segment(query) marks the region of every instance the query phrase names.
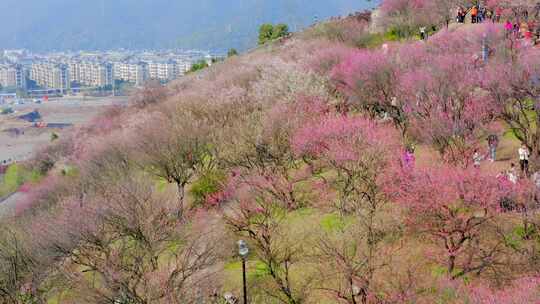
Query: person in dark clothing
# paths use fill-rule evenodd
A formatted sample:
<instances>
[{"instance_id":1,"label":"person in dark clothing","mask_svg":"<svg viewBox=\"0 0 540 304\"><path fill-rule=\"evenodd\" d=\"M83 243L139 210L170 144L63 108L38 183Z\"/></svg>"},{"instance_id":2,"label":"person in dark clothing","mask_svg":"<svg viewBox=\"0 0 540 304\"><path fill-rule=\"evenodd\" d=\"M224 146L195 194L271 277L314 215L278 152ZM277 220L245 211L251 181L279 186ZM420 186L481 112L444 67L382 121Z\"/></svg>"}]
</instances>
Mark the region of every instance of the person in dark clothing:
<instances>
[{"instance_id":1,"label":"person in dark clothing","mask_svg":"<svg viewBox=\"0 0 540 304\"><path fill-rule=\"evenodd\" d=\"M460 23L465 23L465 19L467 14L467 12L464 8L460 8Z\"/></svg>"},{"instance_id":2,"label":"person in dark clothing","mask_svg":"<svg viewBox=\"0 0 540 304\"><path fill-rule=\"evenodd\" d=\"M459 23L464 23L465 17L466 14L464 9L461 7L459 7L457 11L456 22Z\"/></svg>"},{"instance_id":3,"label":"person in dark clothing","mask_svg":"<svg viewBox=\"0 0 540 304\"><path fill-rule=\"evenodd\" d=\"M521 172L523 176L528 176L529 174L529 163L530 151L526 145L522 144L518 151Z\"/></svg>"},{"instance_id":4,"label":"person in dark clothing","mask_svg":"<svg viewBox=\"0 0 540 304\"><path fill-rule=\"evenodd\" d=\"M513 35L517 38L519 38L520 28L520 26L518 22L516 22L515 24L514 22L513 29Z\"/></svg>"},{"instance_id":5,"label":"person in dark clothing","mask_svg":"<svg viewBox=\"0 0 540 304\"><path fill-rule=\"evenodd\" d=\"M488 9L487 11L486 9L486 17L485 15L486 20L492 20L490 21L495 22L494 15L493 11Z\"/></svg>"},{"instance_id":6,"label":"person in dark clothing","mask_svg":"<svg viewBox=\"0 0 540 304\"><path fill-rule=\"evenodd\" d=\"M488 143L489 153L490 161L493 162L496 160L496 151L499 143L499 139L498 138L495 134L490 134L487 139Z\"/></svg>"},{"instance_id":7,"label":"person in dark clothing","mask_svg":"<svg viewBox=\"0 0 540 304\"><path fill-rule=\"evenodd\" d=\"M485 20L487 12L485 7L480 7L478 10L477 23L483 23Z\"/></svg>"},{"instance_id":8,"label":"person in dark clothing","mask_svg":"<svg viewBox=\"0 0 540 304\"><path fill-rule=\"evenodd\" d=\"M420 30L420 36L421 40L425 41L426 39L427 41L427 36L426 27L421 27Z\"/></svg>"}]
</instances>

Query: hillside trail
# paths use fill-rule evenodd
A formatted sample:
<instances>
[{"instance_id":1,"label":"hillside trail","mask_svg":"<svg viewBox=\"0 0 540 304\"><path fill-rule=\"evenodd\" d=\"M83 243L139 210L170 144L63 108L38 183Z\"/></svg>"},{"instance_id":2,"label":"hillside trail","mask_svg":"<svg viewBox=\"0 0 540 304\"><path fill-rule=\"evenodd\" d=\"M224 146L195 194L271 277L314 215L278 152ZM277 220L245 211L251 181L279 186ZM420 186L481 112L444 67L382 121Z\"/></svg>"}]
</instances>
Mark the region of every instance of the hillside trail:
<instances>
[{"instance_id":1,"label":"hillside trail","mask_svg":"<svg viewBox=\"0 0 540 304\"><path fill-rule=\"evenodd\" d=\"M16 192L0 200L0 219L5 218L12 217L16 215L16 209L18 202L22 201L26 196L26 194L21 192Z\"/></svg>"},{"instance_id":2,"label":"hillside trail","mask_svg":"<svg viewBox=\"0 0 540 304\"><path fill-rule=\"evenodd\" d=\"M520 145L519 141L508 136L504 136L500 135L500 143L497 150L497 158L495 162L491 162L485 157L480 166L480 170L491 175L495 175L510 168L511 163L513 163L517 166L519 166L519 161L517 152ZM415 155L418 166L423 167L433 166L434 165L442 162L438 152L430 146L422 144L417 146ZM487 155L488 151L487 141L483 140L478 148L482 156L483 155Z\"/></svg>"},{"instance_id":3,"label":"hillside trail","mask_svg":"<svg viewBox=\"0 0 540 304\"><path fill-rule=\"evenodd\" d=\"M513 136L508 128L503 126L498 128L503 130L496 133L500 141L497 151L496 161L492 162L488 160L488 149L487 140L481 140L477 147L481 155L485 155L485 159L481 163L480 170L489 174L495 175L509 169L512 163L519 167L518 150L520 146L520 142ZM430 146L424 145L417 145L416 158L418 166L430 166L442 162L438 152ZM453 20L449 23L448 27L444 26L441 30L445 31L472 30L479 24L472 24L470 12L466 16L465 23L459 23ZM372 15L372 22L370 28L370 32L375 33L380 33L384 31L381 14L379 10L375 10ZM443 34L439 30L433 35Z\"/></svg>"}]
</instances>

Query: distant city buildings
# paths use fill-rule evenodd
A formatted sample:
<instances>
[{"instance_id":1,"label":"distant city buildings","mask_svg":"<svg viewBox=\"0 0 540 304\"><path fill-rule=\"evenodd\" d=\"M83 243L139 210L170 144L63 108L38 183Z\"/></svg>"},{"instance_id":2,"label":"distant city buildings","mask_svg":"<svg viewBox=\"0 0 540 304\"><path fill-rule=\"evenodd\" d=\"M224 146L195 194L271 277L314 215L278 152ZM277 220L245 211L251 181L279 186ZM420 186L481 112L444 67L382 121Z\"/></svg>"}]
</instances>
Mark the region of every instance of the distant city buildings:
<instances>
[{"instance_id":1,"label":"distant city buildings","mask_svg":"<svg viewBox=\"0 0 540 304\"><path fill-rule=\"evenodd\" d=\"M68 65L69 68L70 80L76 84L82 86L101 88L105 87L112 86L114 80L113 65L109 63L72 61Z\"/></svg>"},{"instance_id":2,"label":"distant city buildings","mask_svg":"<svg viewBox=\"0 0 540 304\"><path fill-rule=\"evenodd\" d=\"M149 76L150 78L162 81L170 81L176 79L178 75L177 67L176 62L170 61L164 62L148 62Z\"/></svg>"},{"instance_id":3,"label":"distant city buildings","mask_svg":"<svg viewBox=\"0 0 540 304\"><path fill-rule=\"evenodd\" d=\"M148 64L141 62L114 62L114 78L119 80L132 83L138 86L144 84L149 78L149 73Z\"/></svg>"},{"instance_id":4,"label":"distant city buildings","mask_svg":"<svg viewBox=\"0 0 540 304\"><path fill-rule=\"evenodd\" d=\"M32 64L29 78L41 87L46 88L56 89L63 90L68 90L71 86L71 82L69 68L68 64L48 62L43 63L38 63Z\"/></svg>"},{"instance_id":5,"label":"distant city buildings","mask_svg":"<svg viewBox=\"0 0 540 304\"><path fill-rule=\"evenodd\" d=\"M190 62L169 60L165 62L148 62L149 76L151 79L158 80L163 82L167 82L175 79L179 77L184 76L186 72L190 70L192 65Z\"/></svg>"},{"instance_id":6,"label":"distant city buildings","mask_svg":"<svg viewBox=\"0 0 540 304\"><path fill-rule=\"evenodd\" d=\"M25 90L27 86L26 81L26 73L24 68L20 65L0 65L0 85L4 88L10 88L21 89Z\"/></svg>"},{"instance_id":7,"label":"distant city buildings","mask_svg":"<svg viewBox=\"0 0 540 304\"><path fill-rule=\"evenodd\" d=\"M192 67L192 62L180 62L176 64L179 72L179 76L182 76L186 74Z\"/></svg>"},{"instance_id":8,"label":"distant city buildings","mask_svg":"<svg viewBox=\"0 0 540 304\"><path fill-rule=\"evenodd\" d=\"M5 89L11 90L20 89L33 91L34 90L51 89L66 92L71 89L78 91L82 89L114 89L116 82L127 82L139 87L149 80L155 80L165 83L172 81L186 74L191 68L193 63L204 60L210 63L213 57L206 52L192 51L131 51L125 50L97 52L61 52L46 54L36 54L23 50L6 50L0 53L0 85Z\"/></svg>"}]
</instances>

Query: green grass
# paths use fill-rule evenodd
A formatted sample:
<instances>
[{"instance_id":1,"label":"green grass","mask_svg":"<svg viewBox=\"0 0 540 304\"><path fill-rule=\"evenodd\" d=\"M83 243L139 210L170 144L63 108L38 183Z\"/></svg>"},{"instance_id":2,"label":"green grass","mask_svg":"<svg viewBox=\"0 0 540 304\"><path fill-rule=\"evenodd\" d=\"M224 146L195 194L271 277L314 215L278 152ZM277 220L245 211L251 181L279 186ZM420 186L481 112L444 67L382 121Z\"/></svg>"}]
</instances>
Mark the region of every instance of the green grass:
<instances>
[{"instance_id":1,"label":"green grass","mask_svg":"<svg viewBox=\"0 0 540 304\"><path fill-rule=\"evenodd\" d=\"M200 205L204 203L207 198L211 195L220 191L222 186L226 179L226 175L220 171L210 171L205 173L199 177L192 184L189 191L193 199L195 205Z\"/></svg>"},{"instance_id":2,"label":"green grass","mask_svg":"<svg viewBox=\"0 0 540 304\"><path fill-rule=\"evenodd\" d=\"M401 39L397 33L393 31L388 31L384 33L368 33L361 36L355 41L355 46L359 48L378 48L387 42L399 41Z\"/></svg>"},{"instance_id":3,"label":"green grass","mask_svg":"<svg viewBox=\"0 0 540 304\"><path fill-rule=\"evenodd\" d=\"M518 139L512 129L507 129L503 134L503 138L509 140L518 140Z\"/></svg>"},{"instance_id":4,"label":"green grass","mask_svg":"<svg viewBox=\"0 0 540 304\"><path fill-rule=\"evenodd\" d=\"M269 272L267 266L263 263L259 261L248 261L246 267L246 271L247 277L253 279L262 277L268 275ZM231 261L224 266L224 271L230 272L231 276L240 276L242 271L242 261Z\"/></svg>"},{"instance_id":5,"label":"green grass","mask_svg":"<svg viewBox=\"0 0 540 304\"><path fill-rule=\"evenodd\" d=\"M344 219L339 215L335 213L331 214L329 214L324 216L321 220L320 224L323 230L329 232L341 231L347 227L347 221Z\"/></svg>"},{"instance_id":6,"label":"green grass","mask_svg":"<svg viewBox=\"0 0 540 304\"><path fill-rule=\"evenodd\" d=\"M162 193L166 191L167 187L169 184L167 180L163 178L158 178L155 183L156 189L158 192Z\"/></svg>"},{"instance_id":7,"label":"green grass","mask_svg":"<svg viewBox=\"0 0 540 304\"><path fill-rule=\"evenodd\" d=\"M8 167L0 185L0 197L3 197L9 195L14 192L16 192L19 187L26 182L30 182L34 183L39 181L42 177L37 170L29 170L22 166L18 164L13 164Z\"/></svg>"},{"instance_id":8,"label":"green grass","mask_svg":"<svg viewBox=\"0 0 540 304\"><path fill-rule=\"evenodd\" d=\"M61 172L63 176L68 177L77 177L79 174L79 170L78 168L74 166L71 166L65 165Z\"/></svg>"},{"instance_id":9,"label":"green grass","mask_svg":"<svg viewBox=\"0 0 540 304\"><path fill-rule=\"evenodd\" d=\"M303 208L288 213L287 216L288 221L293 222L302 221L307 217L314 215L316 212L316 210L312 208Z\"/></svg>"}]
</instances>

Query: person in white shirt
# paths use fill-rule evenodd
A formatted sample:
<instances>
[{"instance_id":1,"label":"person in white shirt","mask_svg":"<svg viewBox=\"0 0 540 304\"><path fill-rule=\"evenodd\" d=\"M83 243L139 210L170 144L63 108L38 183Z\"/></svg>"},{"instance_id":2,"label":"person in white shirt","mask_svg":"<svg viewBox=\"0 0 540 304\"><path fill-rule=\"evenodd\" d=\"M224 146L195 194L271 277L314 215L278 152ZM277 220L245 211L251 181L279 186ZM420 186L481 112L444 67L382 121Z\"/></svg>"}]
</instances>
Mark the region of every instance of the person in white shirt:
<instances>
[{"instance_id":1,"label":"person in white shirt","mask_svg":"<svg viewBox=\"0 0 540 304\"><path fill-rule=\"evenodd\" d=\"M482 157L478 151L479 150L474 150L473 159L473 165L475 168L479 168L481 164L482 159L483 161L483 155Z\"/></svg>"},{"instance_id":2,"label":"person in white shirt","mask_svg":"<svg viewBox=\"0 0 540 304\"><path fill-rule=\"evenodd\" d=\"M422 27L420 27L420 36L421 40L425 41L426 39L427 41L428 35L427 37L426 27L424 26Z\"/></svg>"},{"instance_id":3,"label":"person in white shirt","mask_svg":"<svg viewBox=\"0 0 540 304\"><path fill-rule=\"evenodd\" d=\"M507 176L508 180L514 184L517 184L518 180L518 177L514 163L511 163L510 168L507 172Z\"/></svg>"},{"instance_id":4,"label":"person in white shirt","mask_svg":"<svg viewBox=\"0 0 540 304\"><path fill-rule=\"evenodd\" d=\"M528 176L529 166L529 160L530 152L526 145L522 144L518 151L520 163L521 172L526 176Z\"/></svg>"}]
</instances>

